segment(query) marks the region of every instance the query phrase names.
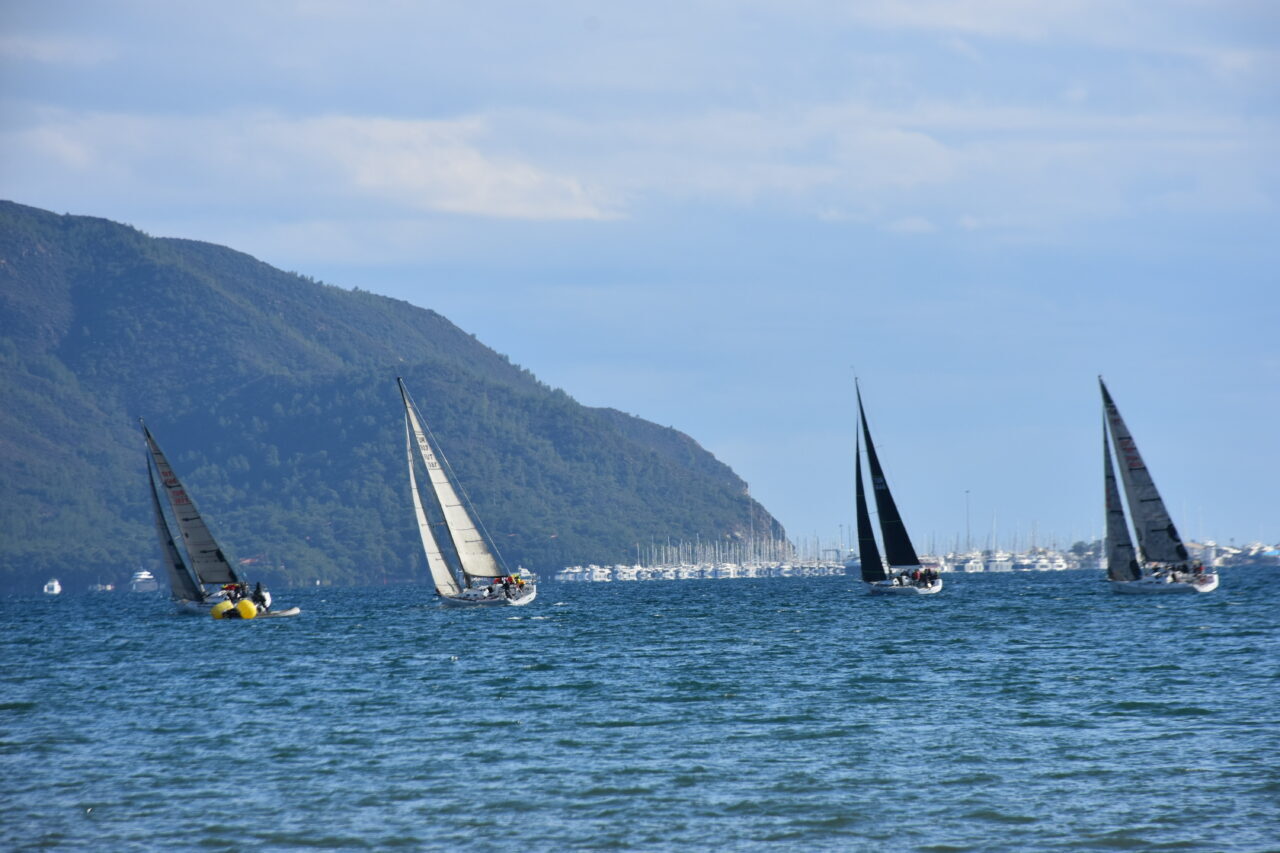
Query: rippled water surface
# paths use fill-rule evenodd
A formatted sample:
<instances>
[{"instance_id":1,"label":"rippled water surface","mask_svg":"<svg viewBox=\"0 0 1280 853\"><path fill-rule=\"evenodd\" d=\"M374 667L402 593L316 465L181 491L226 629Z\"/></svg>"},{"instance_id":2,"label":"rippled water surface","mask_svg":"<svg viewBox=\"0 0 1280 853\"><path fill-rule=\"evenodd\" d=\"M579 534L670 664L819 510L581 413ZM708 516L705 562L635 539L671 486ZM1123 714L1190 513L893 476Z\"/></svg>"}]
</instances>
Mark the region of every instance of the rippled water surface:
<instances>
[{"instance_id":1,"label":"rippled water surface","mask_svg":"<svg viewBox=\"0 0 1280 853\"><path fill-rule=\"evenodd\" d=\"M0 848L130 849L689 850L1280 850L1280 600L1272 569L1237 569L1209 596L1114 596L1094 572L948 577L943 594L922 598L867 598L846 578L545 585L533 606L472 611L439 608L419 587L278 591L280 604L303 606L301 617L241 623L175 615L161 595L105 594L0 600Z\"/></svg>"}]
</instances>

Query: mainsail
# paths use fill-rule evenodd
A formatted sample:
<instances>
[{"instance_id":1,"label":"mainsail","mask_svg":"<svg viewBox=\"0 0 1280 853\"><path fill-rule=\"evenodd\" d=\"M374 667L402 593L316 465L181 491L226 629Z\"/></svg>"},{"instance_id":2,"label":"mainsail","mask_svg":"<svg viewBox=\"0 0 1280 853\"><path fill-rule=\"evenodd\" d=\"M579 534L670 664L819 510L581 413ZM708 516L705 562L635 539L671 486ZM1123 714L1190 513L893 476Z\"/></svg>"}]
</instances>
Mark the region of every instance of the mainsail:
<instances>
[{"instance_id":1,"label":"mainsail","mask_svg":"<svg viewBox=\"0 0 1280 853\"><path fill-rule=\"evenodd\" d=\"M157 532L161 545L163 559L169 579L172 598L179 601L203 602L206 596L202 587L198 582L185 562L173 538L168 522L165 518L155 484L154 469L151 457L149 454L147 462L150 491Z\"/></svg>"},{"instance_id":2,"label":"mainsail","mask_svg":"<svg viewBox=\"0 0 1280 853\"><path fill-rule=\"evenodd\" d=\"M1105 497L1106 517L1106 537L1105 550L1108 563L1108 575L1112 581L1128 581L1137 580L1141 574L1128 528L1116 480L1107 434L1107 427L1104 419L1103 428Z\"/></svg>"},{"instance_id":3,"label":"mainsail","mask_svg":"<svg viewBox=\"0 0 1280 853\"><path fill-rule=\"evenodd\" d=\"M425 437L413 411L406 399L406 443L412 500L422 542L430 573L438 593L442 595L456 595L462 591L447 563L431 530L418 489L415 471L414 448L416 435L419 448L425 441Z\"/></svg>"},{"instance_id":4,"label":"mainsail","mask_svg":"<svg viewBox=\"0 0 1280 853\"><path fill-rule=\"evenodd\" d=\"M1189 557L1149 472L1138 451L1135 443L1105 385L1099 376L1105 411L1119 463L1121 478L1136 531L1140 551L1144 561L1158 563L1186 563Z\"/></svg>"},{"instance_id":5,"label":"mainsail","mask_svg":"<svg viewBox=\"0 0 1280 853\"><path fill-rule=\"evenodd\" d=\"M870 433L863 408L859 389L857 393L858 404L864 440L867 445L868 461L884 545L885 558L891 568L919 566L920 562L886 482Z\"/></svg>"},{"instance_id":6,"label":"mainsail","mask_svg":"<svg viewBox=\"0 0 1280 853\"><path fill-rule=\"evenodd\" d=\"M875 538L867 504L863 482L861 461L860 442L856 439L857 432L855 429L856 497L857 530L862 578L864 582L872 583L885 580L887 576Z\"/></svg>"},{"instance_id":7,"label":"mainsail","mask_svg":"<svg viewBox=\"0 0 1280 853\"><path fill-rule=\"evenodd\" d=\"M190 497L173 472L165 456L144 424L143 429L145 438L161 482L164 487L190 559L190 565L201 583L221 585L231 583L240 584L241 580L213 538Z\"/></svg>"},{"instance_id":8,"label":"mainsail","mask_svg":"<svg viewBox=\"0 0 1280 853\"><path fill-rule=\"evenodd\" d=\"M454 488L431 446L402 381L397 378L406 409L406 416L415 442L440 506L450 537L464 573L468 577L499 577L509 574L499 564ZM425 516L419 516L420 530Z\"/></svg>"}]
</instances>

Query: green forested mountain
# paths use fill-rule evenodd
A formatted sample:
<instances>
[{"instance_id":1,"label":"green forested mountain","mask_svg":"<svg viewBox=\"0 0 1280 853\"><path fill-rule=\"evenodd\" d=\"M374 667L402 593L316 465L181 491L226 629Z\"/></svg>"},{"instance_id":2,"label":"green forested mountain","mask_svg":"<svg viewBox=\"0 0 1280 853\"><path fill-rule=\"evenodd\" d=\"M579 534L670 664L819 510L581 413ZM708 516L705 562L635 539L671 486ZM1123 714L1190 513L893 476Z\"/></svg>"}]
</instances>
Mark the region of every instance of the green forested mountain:
<instances>
[{"instance_id":1,"label":"green forested mountain","mask_svg":"<svg viewBox=\"0 0 1280 853\"><path fill-rule=\"evenodd\" d=\"M562 391L549 388L433 311L358 290L349 291L278 270L237 251L196 241L153 238L124 225L0 202L0 588L29 592L54 574L73 592L95 581L122 583L137 567L158 568L138 418L144 417L226 550L271 584L374 583L427 577L407 495L402 410L394 377L402 375L508 562L547 572L567 563L622 561L650 539L739 537L749 528L783 533L734 473L685 435L613 410L584 408Z\"/></svg>"}]
</instances>

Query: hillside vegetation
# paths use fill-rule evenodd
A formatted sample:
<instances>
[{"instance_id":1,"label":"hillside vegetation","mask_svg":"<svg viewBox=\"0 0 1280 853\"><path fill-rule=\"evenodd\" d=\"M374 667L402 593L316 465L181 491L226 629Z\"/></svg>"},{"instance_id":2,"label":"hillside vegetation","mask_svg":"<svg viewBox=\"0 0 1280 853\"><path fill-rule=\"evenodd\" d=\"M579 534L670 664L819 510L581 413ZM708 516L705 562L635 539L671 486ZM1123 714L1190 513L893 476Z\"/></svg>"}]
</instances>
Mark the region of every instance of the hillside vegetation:
<instances>
[{"instance_id":1,"label":"hillside vegetation","mask_svg":"<svg viewBox=\"0 0 1280 853\"><path fill-rule=\"evenodd\" d=\"M0 586L27 593L55 574L72 593L94 582L122 583L138 568L158 569L138 417L144 417L225 548L257 577L278 585L326 582L351 584L427 578L407 496L402 409L394 377L402 375L507 562L547 572L567 563L627 561L637 544L667 537L738 537L749 528L783 535L775 520L747 496L744 482L686 435L613 410L587 408L548 386L434 312L360 290L346 290L281 271L231 249L194 241L153 238L121 224L0 203Z\"/></svg>"}]
</instances>

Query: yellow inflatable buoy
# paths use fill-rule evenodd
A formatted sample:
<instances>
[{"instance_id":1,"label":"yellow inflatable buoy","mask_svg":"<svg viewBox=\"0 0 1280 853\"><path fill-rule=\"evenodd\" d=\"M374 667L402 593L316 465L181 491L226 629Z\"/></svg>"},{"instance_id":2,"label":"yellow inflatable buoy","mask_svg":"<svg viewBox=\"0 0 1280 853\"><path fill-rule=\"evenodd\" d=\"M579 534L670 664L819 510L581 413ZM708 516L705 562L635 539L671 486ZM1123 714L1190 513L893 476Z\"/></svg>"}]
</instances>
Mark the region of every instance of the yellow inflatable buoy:
<instances>
[{"instance_id":1,"label":"yellow inflatable buoy","mask_svg":"<svg viewBox=\"0 0 1280 853\"><path fill-rule=\"evenodd\" d=\"M214 619L221 619L225 618L227 611L233 610L234 604L227 600L223 600L214 605L210 613Z\"/></svg>"},{"instance_id":2,"label":"yellow inflatable buoy","mask_svg":"<svg viewBox=\"0 0 1280 853\"><path fill-rule=\"evenodd\" d=\"M246 598L241 600L235 605L235 609L239 614L242 619L254 619L258 614L258 608L252 601Z\"/></svg>"}]
</instances>

